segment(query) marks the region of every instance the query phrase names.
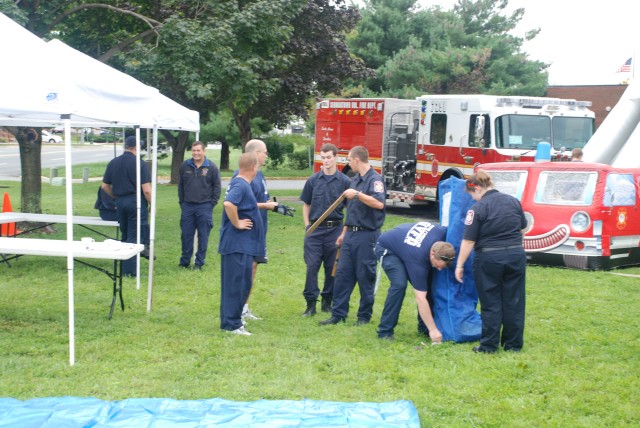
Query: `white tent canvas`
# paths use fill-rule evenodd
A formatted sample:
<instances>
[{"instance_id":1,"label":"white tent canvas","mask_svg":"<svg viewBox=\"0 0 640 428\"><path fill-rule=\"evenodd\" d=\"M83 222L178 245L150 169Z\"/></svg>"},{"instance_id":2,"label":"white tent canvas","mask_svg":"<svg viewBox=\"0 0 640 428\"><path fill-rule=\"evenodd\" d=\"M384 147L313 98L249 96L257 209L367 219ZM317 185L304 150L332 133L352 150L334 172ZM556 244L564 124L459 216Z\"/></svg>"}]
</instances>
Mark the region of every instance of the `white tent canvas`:
<instances>
[{"instance_id":1,"label":"white tent canvas","mask_svg":"<svg viewBox=\"0 0 640 428\"><path fill-rule=\"evenodd\" d=\"M65 124L65 136L67 240L73 241L73 214L71 169L71 126L138 126L154 128L153 145L157 146L157 128L199 131L199 114L184 107L161 95L158 91L59 42L46 43L5 16L0 13L0 55L4 58L10 58L12 66L3 67L0 71L0 125L47 127ZM75 351L73 285L73 257L70 251L67 257L69 300L69 321L70 365L75 363ZM34 67L23 67L22 64L32 64L62 53L64 57L56 59L65 66L49 71L42 71ZM154 232L155 200L155 179L151 208L152 236ZM153 263L150 267L149 310L151 299L151 283Z\"/></svg>"},{"instance_id":2,"label":"white tent canvas","mask_svg":"<svg viewBox=\"0 0 640 428\"><path fill-rule=\"evenodd\" d=\"M26 124L45 127L57 125L62 122L61 115L67 115L75 126L100 125L110 125L114 126L135 125L137 121L130 113L128 106L121 103L133 103L145 100L149 102L158 94L157 90L142 84L133 91L126 93L120 91L110 92L108 83L96 76L92 83L87 79L95 77L90 75L80 81L75 74L69 73L72 66L63 60L53 57L54 53L46 43L5 16L0 13L0 56L9 59L1 71L0 88L0 124L5 125L9 124L16 125ZM44 61L61 65L44 70L36 66Z\"/></svg>"},{"instance_id":3,"label":"white tent canvas","mask_svg":"<svg viewBox=\"0 0 640 428\"><path fill-rule=\"evenodd\" d=\"M188 109L163 95L156 89L144 84L136 79L74 49L59 40L52 40L47 43L47 54L52 58L63 58L62 65L57 72L73 82L85 96L74 101L84 103L78 106L83 112L92 111L94 116L114 118L114 114L118 115L116 119L123 123L131 122L143 128L152 128L195 131L199 131L199 113Z\"/></svg>"}]
</instances>

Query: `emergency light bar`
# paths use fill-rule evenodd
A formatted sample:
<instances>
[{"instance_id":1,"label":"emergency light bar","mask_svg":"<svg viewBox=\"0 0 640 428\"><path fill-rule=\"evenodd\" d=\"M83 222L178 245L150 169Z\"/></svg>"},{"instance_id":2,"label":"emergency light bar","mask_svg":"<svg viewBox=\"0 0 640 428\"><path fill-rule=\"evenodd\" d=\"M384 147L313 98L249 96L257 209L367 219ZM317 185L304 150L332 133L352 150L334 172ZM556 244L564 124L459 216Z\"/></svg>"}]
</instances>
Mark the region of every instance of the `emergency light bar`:
<instances>
[{"instance_id":1,"label":"emergency light bar","mask_svg":"<svg viewBox=\"0 0 640 428\"><path fill-rule=\"evenodd\" d=\"M565 100L559 99L529 98L507 97L500 97L502 98L497 98L496 103L498 106L513 105L521 106L527 108L542 108L551 105L564 106L576 108L586 108L592 106L592 102L588 101Z\"/></svg>"}]
</instances>

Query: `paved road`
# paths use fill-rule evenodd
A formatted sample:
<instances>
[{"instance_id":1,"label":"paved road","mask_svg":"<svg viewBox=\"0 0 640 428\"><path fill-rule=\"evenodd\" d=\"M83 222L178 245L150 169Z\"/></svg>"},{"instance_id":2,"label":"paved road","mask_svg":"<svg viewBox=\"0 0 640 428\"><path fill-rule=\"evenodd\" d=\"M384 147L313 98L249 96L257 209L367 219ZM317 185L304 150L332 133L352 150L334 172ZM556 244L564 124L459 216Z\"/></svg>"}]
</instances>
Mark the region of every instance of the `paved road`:
<instances>
[{"instance_id":1,"label":"paved road","mask_svg":"<svg viewBox=\"0 0 640 428\"><path fill-rule=\"evenodd\" d=\"M114 157L114 144L87 144L85 145L74 145L72 152L72 164L84 164L102 162L106 162ZM21 173L20 158L19 149L17 144L0 144L0 180L19 180ZM55 167L62 167L65 163L65 159L64 146L60 144L42 144L41 166L43 170ZM120 144L115 149L116 156L123 152Z\"/></svg>"}]
</instances>

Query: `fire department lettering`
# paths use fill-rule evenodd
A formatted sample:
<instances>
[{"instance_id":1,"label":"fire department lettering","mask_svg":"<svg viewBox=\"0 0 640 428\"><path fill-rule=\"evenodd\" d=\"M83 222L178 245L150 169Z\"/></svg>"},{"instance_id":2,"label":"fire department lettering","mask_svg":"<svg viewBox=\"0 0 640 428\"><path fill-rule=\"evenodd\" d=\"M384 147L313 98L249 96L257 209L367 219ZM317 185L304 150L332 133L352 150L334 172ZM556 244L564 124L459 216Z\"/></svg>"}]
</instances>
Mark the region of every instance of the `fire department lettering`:
<instances>
[{"instance_id":1,"label":"fire department lettering","mask_svg":"<svg viewBox=\"0 0 640 428\"><path fill-rule=\"evenodd\" d=\"M473 223L474 215L474 211L472 210L468 210L465 220L465 225L470 225Z\"/></svg>"},{"instance_id":2,"label":"fire department lettering","mask_svg":"<svg viewBox=\"0 0 640 428\"><path fill-rule=\"evenodd\" d=\"M375 181L374 184L374 190L376 193L380 193L384 191L384 186L382 182L380 181Z\"/></svg>"},{"instance_id":3,"label":"fire department lettering","mask_svg":"<svg viewBox=\"0 0 640 428\"><path fill-rule=\"evenodd\" d=\"M424 239L427 235L434 227L434 225L428 222L418 222L410 229L405 237L404 242L406 244L415 247L420 248Z\"/></svg>"}]
</instances>

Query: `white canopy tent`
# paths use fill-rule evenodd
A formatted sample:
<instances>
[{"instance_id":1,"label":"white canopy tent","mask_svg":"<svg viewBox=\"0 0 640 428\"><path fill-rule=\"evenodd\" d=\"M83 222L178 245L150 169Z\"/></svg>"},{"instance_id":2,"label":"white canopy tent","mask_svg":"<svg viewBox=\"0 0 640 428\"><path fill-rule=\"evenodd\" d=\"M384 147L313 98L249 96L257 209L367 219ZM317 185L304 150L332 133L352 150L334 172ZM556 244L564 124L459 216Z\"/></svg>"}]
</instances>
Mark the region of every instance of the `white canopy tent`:
<instances>
[{"instance_id":1,"label":"white canopy tent","mask_svg":"<svg viewBox=\"0 0 640 428\"><path fill-rule=\"evenodd\" d=\"M63 124L65 128L66 201L67 221L67 240L73 242L71 154L71 126L84 127L89 126L136 127L136 136L139 145L139 127L153 128L153 170L157 171L157 130L164 129L199 131L199 114L180 105L160 94L158 90L146 85L57 41L46 43L4 15L0 12L0 56L9 60L13 66L4 67L0 72L0 126L20 126L51 127ZM71 250L67 256L69 308L70 365L75 364L73 257ZM151 211L151 243L148 308L151 308L155 222L156 180L153 180ZM60 66L44 72L34 65L47 60L54 57ZM140 186L138 186L138 212L140 209Z\"/></svg>"},{"instance_id":2,"label":"white canopy tent","mask_svg":"<svg viewBox=\"0 0 640 428\"><path fill-rule=\"evenodd\" d=\"M118 97L129 97L126 117L134 117L136 122L141 128L153 128L153 171L157 171L157 129L185 130L199 132L199 113L184 107L150 87L127 75L70 47L59 40L52 40L47 43L51 56L58 58L64 58L65 65L63 71L65 76L70 76L77 85L89 87L92 92L96 91L92 86L96 77L101 81L109 82L116 87L112 96L116 93ZM156 199L157 180L153 179L152 184L152 194L150 224L150 248L147 310L151 311L153 285ZM137 203L138 211L138 225L137 236L140 243L140 213L141 201L140 186L138 185ZM139 101L131 100L135 93L149 94L149 98L142 96ZM139 290L140 282L138 274L137 279L137 287ZM140 142L140 135L136 133L137 141ZM141 177L138 170L137 177Z\"/></svg>"}]
</instances>

